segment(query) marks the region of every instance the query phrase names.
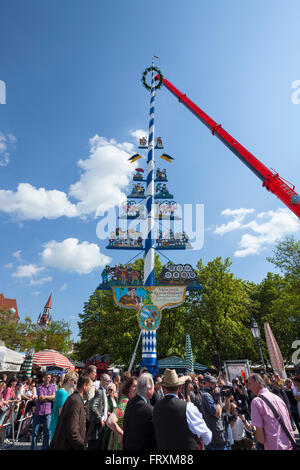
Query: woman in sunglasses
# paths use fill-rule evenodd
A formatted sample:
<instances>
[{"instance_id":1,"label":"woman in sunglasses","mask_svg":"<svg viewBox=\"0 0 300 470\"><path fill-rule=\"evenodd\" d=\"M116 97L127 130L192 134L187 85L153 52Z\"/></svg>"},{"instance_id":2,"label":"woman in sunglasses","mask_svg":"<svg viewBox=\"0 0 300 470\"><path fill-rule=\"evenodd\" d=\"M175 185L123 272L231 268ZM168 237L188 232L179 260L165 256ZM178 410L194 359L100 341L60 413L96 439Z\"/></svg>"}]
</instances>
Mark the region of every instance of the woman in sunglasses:
<instances>
[{"instance_id":1,"label":"woman in sunglasses","mask_svg":"<svg viewBox=\"0 0 300 470\"><path fill-rule=\"evenodd\" d=\"M109 414L113 412L118 406L118 402L116 385L114 383L110 383L107 388L108 400L108 410ZM105 426L104 436L103 439L101 447L102 450L107 450L109 441L110 441L112 430L107 426Z\"/></svg>"}]
</instances>

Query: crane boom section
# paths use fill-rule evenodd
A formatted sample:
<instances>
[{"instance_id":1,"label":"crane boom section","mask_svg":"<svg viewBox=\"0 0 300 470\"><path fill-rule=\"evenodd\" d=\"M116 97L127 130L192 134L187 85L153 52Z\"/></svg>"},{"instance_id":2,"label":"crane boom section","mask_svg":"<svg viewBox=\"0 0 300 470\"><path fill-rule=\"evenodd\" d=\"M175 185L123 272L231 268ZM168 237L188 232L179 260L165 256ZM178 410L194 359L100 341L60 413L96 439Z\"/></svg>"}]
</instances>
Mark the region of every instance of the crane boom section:
<instances>
[{"instance_id":1,"label":"crane boom section","mask_svg":"<svg viewBox=\"0 0 300 470\"><path fill-rule=\"evenodd\" d=\"M174 85L170 83L167 79L163 78L163 85L183 104L221 141L262 181L262 185L269 191L276 195L282 202L300 218L300 197L294 190L294 186L280 177L278 173L269 169L245 148L217 123L211 118L185 95L177 89Z\"/></svg>"}]
</instances>

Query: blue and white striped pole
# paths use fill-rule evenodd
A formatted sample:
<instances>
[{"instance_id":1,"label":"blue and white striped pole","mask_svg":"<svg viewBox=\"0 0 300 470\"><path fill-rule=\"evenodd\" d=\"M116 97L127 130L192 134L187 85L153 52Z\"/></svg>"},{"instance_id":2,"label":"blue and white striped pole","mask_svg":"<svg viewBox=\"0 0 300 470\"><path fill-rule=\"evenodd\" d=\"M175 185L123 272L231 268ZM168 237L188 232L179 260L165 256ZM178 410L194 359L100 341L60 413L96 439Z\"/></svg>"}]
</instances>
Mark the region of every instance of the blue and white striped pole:
<instances>
[{"instance_id":1,"label":"blue and white striped pole","mask_svg":"<svg viewBox=\"0 0 300 470\"><path fill-rule=\"evenodd\" d=\"M148 140L147 176L146 197L146 222L145 245L144 270L144 286L155 286L155 252L153 235L155 219L154 192L154 167L155 163L154 158L154 127L155 105L155 98L156 94L154 76L154 70L152 69L151 87L150 108ZM157 361L156 344L156 331L142 330L142 362L144 367L147 367L150 373L155 374L157 369L156 365ZM153 59L152 61L152 68L153 66Z\"/></svg>"}]
</instances>

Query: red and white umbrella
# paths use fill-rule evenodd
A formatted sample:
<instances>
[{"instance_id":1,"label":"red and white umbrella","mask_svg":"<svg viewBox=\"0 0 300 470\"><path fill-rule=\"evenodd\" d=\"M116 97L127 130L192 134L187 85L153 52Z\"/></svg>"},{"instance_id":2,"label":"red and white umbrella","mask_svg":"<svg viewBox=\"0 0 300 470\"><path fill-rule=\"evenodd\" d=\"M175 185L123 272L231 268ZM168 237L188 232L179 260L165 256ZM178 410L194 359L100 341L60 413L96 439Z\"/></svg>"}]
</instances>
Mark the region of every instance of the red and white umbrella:
<instances>
[{"instance_id":1,"label":"red and white umbrella","mask_svg":"<svg viewBox=\"0 0 300 470\"><path fill-rule=\"evenodd\" d=\"M33 364L35 364L39 366L54 366L63 368L67 368L73 370L75 369L75 366L64 356L58 352L54 350L44 350L42 351L36 352L33 356Z\"/></svg>"},{"instance_id":2,"label":"red and white umbrella","mask_svg":"<svg viewBox=\"0 0 300 470\"><path fill-rule=\"evenodd\" d=\"M270 325L266 322L264 325L265 334L268 350L270 361L274 372L278 373L283 380L287 378L285 370L284 363L282 355L272 331Z\"/></svg>"}]
</instances>

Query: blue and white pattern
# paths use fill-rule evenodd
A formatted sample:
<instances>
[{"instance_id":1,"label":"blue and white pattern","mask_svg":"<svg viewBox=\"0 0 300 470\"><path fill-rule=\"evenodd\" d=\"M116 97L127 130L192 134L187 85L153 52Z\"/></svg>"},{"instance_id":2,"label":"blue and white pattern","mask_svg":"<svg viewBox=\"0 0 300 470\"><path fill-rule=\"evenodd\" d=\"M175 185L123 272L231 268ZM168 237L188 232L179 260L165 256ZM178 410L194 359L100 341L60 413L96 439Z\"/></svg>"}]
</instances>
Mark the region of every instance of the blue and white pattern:
<instances>
[{"instance_id":1,"label":"blue and white pattern","mask_svg":"<svg viewBox=\"0 0 300 470\"><path fill-rule=\"evenodd\" d=\"M151 89L150 110L149 130L148 137L148 147L147 170L146 202L147 223L146 225L145 248L144 271L144 285L149 286L153 286L155 281L154 272L155 254L153 234L155 219L154 194L154 163L155 165L154 156L154 125L155 103L155 95L156 95L154 83L154 72L152 71Z\"/></svg>"},{"instance_id":2,"label":"blue and white pattern","mask_svg":"<svg viewBox=\"0 0 300 470\"><path fill-rule=\"evenodd\" d=\"M155 95L156 97L154 78L154 72L152 69L151 87L150 110L149 122L148 141L147 176L146 197L146 210L147 218L145 240L144 274L144 286L155 286L155 252L153 235L155 220L154 191L154 126L155 104ZM149 372L156 373L156 331L151 331L143 330L142 364L148 368Z\"/></svg>"},{"instance_id":3,"label":"blue and white pattern","mask_svg":"<svg viewBox=\"0 0 300 470\"><path fill-rule=\"evenodd\" d=\"M142 352L143 362L144 366L152 365L153 363L153 359L155 360L154 364L156 364L156 333L155 331L151 331L143 330L142 343Z\"/></svg>"}]
</instances>

